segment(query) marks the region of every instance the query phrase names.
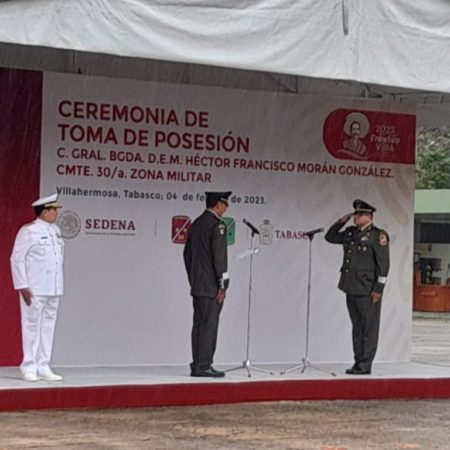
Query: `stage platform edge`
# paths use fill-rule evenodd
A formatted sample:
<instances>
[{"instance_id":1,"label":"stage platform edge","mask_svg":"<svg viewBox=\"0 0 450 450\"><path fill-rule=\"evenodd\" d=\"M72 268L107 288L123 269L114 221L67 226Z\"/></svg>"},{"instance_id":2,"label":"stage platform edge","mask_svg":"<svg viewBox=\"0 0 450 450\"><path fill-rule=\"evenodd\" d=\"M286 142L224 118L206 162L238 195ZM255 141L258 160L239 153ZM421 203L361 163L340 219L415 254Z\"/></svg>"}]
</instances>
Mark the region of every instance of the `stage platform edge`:
<instances>
[{"instance_id":1,"label":"stage platform edge","mask_svg":"<svg viewBox=\"0 0 450 450\"><path fill-rule=\"evenodd\" d=\"M0 368L0 411L13 411L55 409L93 409L177 406L255 402L322 400L416 399L439 399L450 398L450 367L402 363L379 366L371 376L353 376L343 374L344 368L334 368L335 372L327 371L323 364L319 371L309 367L305 373L297 372L281 376L275 367L271 367L276 375L255 374L249 379L244 370L228 374L224 379L199 379L190 377L185 368L171 367L164 371L164 367L153 368L68 368L59 370L65 377L64 382L48 382L26 383L19 379L18 368ZM408 368L411 373L404 373Z\"/></svg>"}]
</instances>

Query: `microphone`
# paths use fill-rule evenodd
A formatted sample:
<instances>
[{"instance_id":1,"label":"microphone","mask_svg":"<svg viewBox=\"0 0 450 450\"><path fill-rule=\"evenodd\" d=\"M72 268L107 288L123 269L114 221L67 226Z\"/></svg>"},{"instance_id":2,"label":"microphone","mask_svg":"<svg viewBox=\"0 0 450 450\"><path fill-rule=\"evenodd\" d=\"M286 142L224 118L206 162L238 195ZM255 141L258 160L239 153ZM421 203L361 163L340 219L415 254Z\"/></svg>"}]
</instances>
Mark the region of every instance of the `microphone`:
<instances>
[{"instance_id":1,"label":"microphone","mask_svg":"<svg viewBox=\"0 0 450 450\"><path fill-rule=\"evenodd\" d=\"M255 234L259 235L260 233L260 231L251 223L244 218L243 221L243 223L247 225L251 230L253 234Z\"/></svg>"},{"instance_id":2,"label":"microphone","mask_svg":"<svg viewBox=\"0 0 450 450\"><path fill-rule=\"evenodd\" d=\"M324 232L324 228L322 227L320 228L314 229L303 233L304 236L311 237L318 233Z\"/></svg>"},{"instance_id":3,"label":"microphone","mask_svg":"<svg viewBox=\"0 0 450 450\"><path fill-rule=\"evenodd\" d=\"M252 255L259 253L260 249L259 248L255 248L253 249L249 249L244 251L236 256L237 257L235 258L240 260Z\"/></svg>"}]
</instances>

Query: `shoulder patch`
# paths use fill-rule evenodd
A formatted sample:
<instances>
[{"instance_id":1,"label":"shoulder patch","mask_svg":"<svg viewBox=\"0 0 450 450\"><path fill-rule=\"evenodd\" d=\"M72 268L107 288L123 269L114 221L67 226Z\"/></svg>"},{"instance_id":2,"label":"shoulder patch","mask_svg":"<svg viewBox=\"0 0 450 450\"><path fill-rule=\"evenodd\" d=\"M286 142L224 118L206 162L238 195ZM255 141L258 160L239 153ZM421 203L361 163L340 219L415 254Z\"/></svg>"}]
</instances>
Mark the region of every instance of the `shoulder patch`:
<instances>
[{"instance_id":1,"label":"shoulder patch","mask_svg":"<svg viewBox=\"0 0 450 450\"><path fill-rule=\"evenodd\" d=\"M220 223L218 227L219 231L220 234L223 235L226 233L226 225L224 223Z\"/></svg>"},{"instance_id":2,"label":"shoulder patch","mask_svg":"<svg viewBox=\"0 0 450 450\"><path fill-rule=\"evenodd\" d=\"M389 242L389 237L387 233L383 230L381 230L379 234L379 242L381 246L386 246Z\"/></svg>"}]
</instances>

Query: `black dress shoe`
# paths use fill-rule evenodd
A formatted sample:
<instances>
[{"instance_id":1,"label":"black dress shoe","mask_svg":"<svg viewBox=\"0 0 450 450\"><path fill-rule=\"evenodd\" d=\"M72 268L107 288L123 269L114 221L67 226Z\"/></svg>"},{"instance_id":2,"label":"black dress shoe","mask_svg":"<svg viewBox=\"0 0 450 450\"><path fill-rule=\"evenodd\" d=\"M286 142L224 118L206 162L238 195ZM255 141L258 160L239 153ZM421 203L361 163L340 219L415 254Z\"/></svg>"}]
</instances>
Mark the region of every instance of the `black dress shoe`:
<instances>
[{"instance_id":1,"label":"black dress shoe","mask_svg":"<svg viewBox=\"0 0 450 450\"><path fill-rule=\"evenodd\" d=\"M346 373L354 375L369 375L371 374L371 370L369 369L365 369L360 367L356 367L356 368L349 369Z\"/></svg>"},{"instance_id":2,"label":"black dress shoe","mask_svg":"<svg viewBox=\"0 0 450 450\"><path fill-rule=\"evenodd\" d=\"M359 366L357 365L353 365L351 368L347 369L346 369L345 373L348 374L354 374L354 371L357 370L357 371L361 370Z\"/></svg>"},{"instance_id":3,"label":"black dress shoe","mask_svg":"<svg viewBox=\"0 0 450 450\"><path fill-rule=\"evenodd\" d=\"M198 377L205 377L220 378L225 376L225 372L219 371L217 371L211 367L207 369L198 369L194 372L191 372L191 376Z\"/></svg>"},{"instance_id":4,"label":"black dress shoe","mask_svg":"<svg viewBox=\"0 0 450 450\"><path fill-rule=\"evenodd\" d=\"M225 372L221 371L219 371L215 369L211 366L210 369L212 372L216 373L218 377L223 377L225 376Z\"/></svg>"}]
</instances>

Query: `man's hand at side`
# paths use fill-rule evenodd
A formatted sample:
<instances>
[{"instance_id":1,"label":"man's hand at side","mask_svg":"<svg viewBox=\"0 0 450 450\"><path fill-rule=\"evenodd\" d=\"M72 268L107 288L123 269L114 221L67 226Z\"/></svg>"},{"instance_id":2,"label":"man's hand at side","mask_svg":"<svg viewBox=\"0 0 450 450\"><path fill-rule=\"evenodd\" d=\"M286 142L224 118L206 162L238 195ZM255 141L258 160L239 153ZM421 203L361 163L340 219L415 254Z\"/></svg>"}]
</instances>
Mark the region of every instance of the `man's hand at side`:
<instances>
[{"instance_id":1,"label":"man's hand at side","mask_svg":"<svg viewBox=\"0 0 450 450\"><path fill-rule=\"evenodd\" d=\"M372 302L375 304L379 302L381 300L382 294L378 292L372 292L371 294Z\"/></svg>"},{"instance_id":2,"label":"man's hand at side","mask_svg":"<svg viewBox=\"0 0 450 450\"><path fill-rule=\"evenodd\" d=\"M24 288L19 290L27 306L30 306L32 302L32 293L30 289L28 288Z\"/></svg>"},{"instance_id":3,"label":"man's hand at side","mask_svg":"<svg viewBox=\"0 0 450 450\"><path fill-rule=\"evenodd\" d=\"M217 293L216 298L217 303L222 304L225 298L226 294L226 290L224 289L219 289Z\"/></svg>"}]
</instances>

